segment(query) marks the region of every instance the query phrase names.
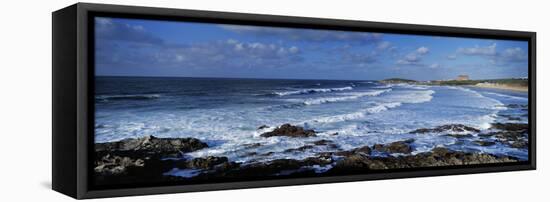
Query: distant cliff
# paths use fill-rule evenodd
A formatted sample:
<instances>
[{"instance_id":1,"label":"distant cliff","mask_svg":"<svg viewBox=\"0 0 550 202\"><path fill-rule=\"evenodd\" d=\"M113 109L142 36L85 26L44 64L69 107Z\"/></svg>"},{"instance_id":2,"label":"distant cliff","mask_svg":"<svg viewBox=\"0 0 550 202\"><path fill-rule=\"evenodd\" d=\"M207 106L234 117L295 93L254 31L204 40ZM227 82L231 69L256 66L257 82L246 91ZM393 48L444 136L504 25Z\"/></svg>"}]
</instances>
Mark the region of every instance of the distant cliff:
<instances>
[{"instance_id":1,"label":"distant cliff","mask_svg":"<svg viewBox=\"0 0 550 202\"><path fill-rule=\"evenodd\" d=\"M391 78L387 79L381 80L378 82L385 83L395 84L398 83L412 83L410 84L418 83L418 81L408 79L398 78Z\"/></svg>"}]
</instances>

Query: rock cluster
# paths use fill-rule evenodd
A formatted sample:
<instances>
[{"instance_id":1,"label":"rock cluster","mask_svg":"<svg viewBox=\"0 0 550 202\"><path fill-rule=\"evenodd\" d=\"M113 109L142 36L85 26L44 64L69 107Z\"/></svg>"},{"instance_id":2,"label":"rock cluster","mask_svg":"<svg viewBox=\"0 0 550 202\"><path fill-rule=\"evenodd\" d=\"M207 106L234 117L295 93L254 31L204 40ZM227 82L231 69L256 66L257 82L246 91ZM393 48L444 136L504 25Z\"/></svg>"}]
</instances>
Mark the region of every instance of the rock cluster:
<instances>
[{"instance_id":1,"label":"rock cluster","mask_svg":"<svg viewBox=\"0 0 550 202\"><path fill-rule=\"evenodd\" d=\"M455 132L453 133L460 132L476 132L477 134L481 130L471 127L461 124L447 124L449 125L444 125L433 128L422 128L409 132L412 133L434 133L451 132Z\"/></svg>"},{"instance_id":2,"label":"rock cluster","mask_svg":"<svg viewBox=\"0 0 550 202\"><path fill-rule=\"evenodd\" d=\"M284 136L293 137L315 137L317 133L313 130L309 129L304 129L303 127L295 126L288 124L284 124L270 132L267 132L260 135L262 137Z\"/></svg>"},{"instance_id":3,"label":"rock cluster","mask_svg":"<svg viewBox=\"0 0 550 202\"><path fill-rule=\"evenodd\" d=\"M327 147L332 148L334 152L327 152L319 153L315 156L300 160L292 159L276 159L268 161L263 161L240 163L231 161L225 156L209 156L197 158L187 158L182 154L199 150L209 146L205 143L193 138L158 138L151 135L135 139L125 139L117 142L99 143L95 145L95 179L98 184L106 184L152 182L189 182L226 181L264 179L276 179L282 177L332 176L345 174L368 173L376 170L444 166L514 162L519 159L506 156L498 156L482 153L455 151L442 147L438 147L427 152L413 153L415 139L409 139L383 144L366 145L348 150L341 150L333 141L325 139L313 140L300 147L288 149L283 152L302 152L318 147ZM459 124L444 125L433 128L421 128L410 133L447 133L447 136L458 138L462 141L476 136L473 143L482 146L489 146L497 144L505 144L518 148L527 148L528 138L528 125L516 123L494 123L491 132L481 134L479 129ZM261 134L262 137L286 136L296 138L316 137L316 131L288 124L284 124L269 132ZM178 169L183 170L188 169L198 172L196 176L188 177L170 176L165 173ZM249 149L262 146L261 142L242 145ZM255 155L270 156L274 151L270 151L264 154L251 153ZM259 128L266 129L267 125ZM319 173L318 169L324 170Z\"/></svg>"}]
</instances>

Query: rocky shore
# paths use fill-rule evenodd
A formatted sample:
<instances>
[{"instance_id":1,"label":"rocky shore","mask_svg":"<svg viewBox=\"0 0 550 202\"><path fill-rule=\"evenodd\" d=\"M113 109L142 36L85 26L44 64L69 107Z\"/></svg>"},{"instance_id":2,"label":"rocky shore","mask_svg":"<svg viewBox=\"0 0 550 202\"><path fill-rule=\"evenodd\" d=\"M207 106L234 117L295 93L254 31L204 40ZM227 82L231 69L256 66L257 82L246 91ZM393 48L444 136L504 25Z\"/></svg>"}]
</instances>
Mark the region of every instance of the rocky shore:
<instances>
[{"instance_id":1,"label":"rocky shore","mask_svg":"<svg viewBox=\"0 0 550 202\"><path fill-rule=\"evenodd\" d=\"M95 144L94 180L97 185L111 185L115 184L168 182L191 183L217 182L294 177L328 176L377 172L377 170L444 166L515 162L520 160L510 156L498 156L486 153L457 151L442 147L436 147L427 152L413 153L415 149L414 145L415 139L406 139L385 144L368 145L348 150L339 150L335 152L323 152L301 160L291 159L277 159L266 162L257 162L239 163L230 161L226 156L209 156L201 158L184 158L186 153L208 148L207 144L197 139L191 138L158 138L151 135L135 139L125 139L117 142L99 143ZM528 125L519 123L494 123L490 131L482 134L479 129L459 124L444 125L432 128L422 128L409 132L413 134L446 133L446 136L461 139L477 137L474 143L483 146L491 146L499 143L515 148L528 149ZM288 124L284 124L271 131L260 134L264 138L270 138L278 136L285 136L293 138L302 138L317 137L316 131ZM302 147L291 149L284 152L299 152L318 146L330 146L334 148L339 147L330 140L322 139ZM244 145L251 148L260 145ZM182 172L190 176L177 175ZM263 126L258 129L268 128Z\"/></svg>"}]
</instances>

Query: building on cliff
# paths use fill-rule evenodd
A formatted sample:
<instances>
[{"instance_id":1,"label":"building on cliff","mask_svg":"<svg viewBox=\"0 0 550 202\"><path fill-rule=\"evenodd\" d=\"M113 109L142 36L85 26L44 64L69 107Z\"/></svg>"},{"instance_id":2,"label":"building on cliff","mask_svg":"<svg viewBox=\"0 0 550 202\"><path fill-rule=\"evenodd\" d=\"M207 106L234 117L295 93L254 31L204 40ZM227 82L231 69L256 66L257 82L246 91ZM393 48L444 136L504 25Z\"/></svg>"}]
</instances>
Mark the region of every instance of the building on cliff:
<instances>
[{"instance_id":1,"label":"building on cliff","mask_svg":"<svg viewBox=\"0 0 550 202\"><path fill-rule=\"evenodd\" d=\"M470 80L468 75L459 75L456 79L456 80L461 81Z\"/></svg>"}]
</instances>

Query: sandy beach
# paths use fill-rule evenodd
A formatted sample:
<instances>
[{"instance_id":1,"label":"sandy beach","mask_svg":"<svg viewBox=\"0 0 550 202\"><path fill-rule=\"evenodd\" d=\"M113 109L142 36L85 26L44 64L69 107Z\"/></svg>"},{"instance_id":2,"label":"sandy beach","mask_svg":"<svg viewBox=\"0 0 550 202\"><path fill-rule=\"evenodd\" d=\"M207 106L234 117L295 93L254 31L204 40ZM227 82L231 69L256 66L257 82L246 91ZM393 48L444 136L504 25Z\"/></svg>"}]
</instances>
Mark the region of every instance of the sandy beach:
<instances>
[{"instance_id":1,"label":"sandy beach","mask_svg":"<svg viewBox=\"0 0 550 202\"><path fill-rule=\"evenodd\" d=\"M487 88L495 89L510 90L515 91L528 92L528 86L524 86L508 85L504 84L486 83L479 83L475 85L471 85L474 87Z\"/></svg>"}]
</instances>

